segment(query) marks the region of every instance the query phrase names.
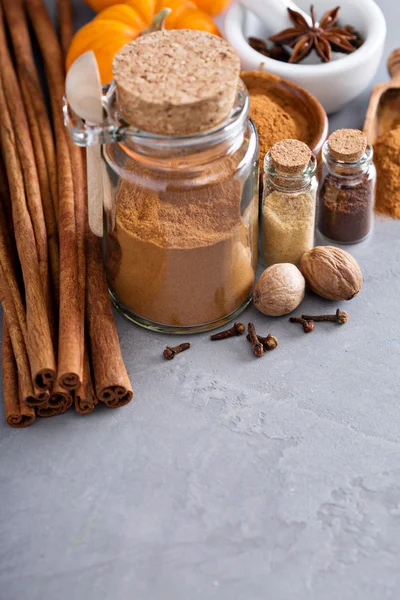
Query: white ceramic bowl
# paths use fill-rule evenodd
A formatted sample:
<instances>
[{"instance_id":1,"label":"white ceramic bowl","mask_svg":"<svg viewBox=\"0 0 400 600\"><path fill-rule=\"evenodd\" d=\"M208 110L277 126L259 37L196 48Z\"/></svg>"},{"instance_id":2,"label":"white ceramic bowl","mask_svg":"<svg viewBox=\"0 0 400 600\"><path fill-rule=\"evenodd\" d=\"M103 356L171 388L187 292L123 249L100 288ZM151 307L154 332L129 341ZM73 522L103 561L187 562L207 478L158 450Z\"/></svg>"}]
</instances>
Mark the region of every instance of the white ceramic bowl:
<instances>
[{"instance_id":1,"label":"white ceramic bowl","mask_svg":"<svg viewBox=\"0 0 400 600\"><path fill-rule=\"evenodd\" d=\"M377 71L382 56L386 34L386 22L381 10L373 0L341 0L340 23L353 25L360 33L365 41L361 48L349 55L329 63L313 64L293 64L285 63L268 58L251 48L246 39L251 35L265 39L273 33L277 33L262 23L258 17L239 4L231 4L225 16L224 29L226 37L240 55L243 70L265 70L290 80L305 88L317 98L329 114L338 110L365 90ZM332 0L318 0L316 4L317 18L333 7ZM309 0L298 0L298 5L304 10L309 10Z\"/></svg>"}]
</instances>

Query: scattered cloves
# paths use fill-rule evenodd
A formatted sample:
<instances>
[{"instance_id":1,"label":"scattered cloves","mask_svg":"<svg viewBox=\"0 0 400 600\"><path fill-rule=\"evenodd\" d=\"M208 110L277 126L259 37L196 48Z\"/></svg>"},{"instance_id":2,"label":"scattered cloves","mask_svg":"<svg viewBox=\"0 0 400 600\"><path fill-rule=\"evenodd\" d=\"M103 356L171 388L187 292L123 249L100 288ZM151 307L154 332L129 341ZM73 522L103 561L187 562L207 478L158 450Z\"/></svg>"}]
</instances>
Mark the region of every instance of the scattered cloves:
<instances>
[{"instance_id":1,"label":"scattered cloves","mask_svg":"<svg viewBox=\"0 0 400 600\"><path fill-rule=\"evenodd\" d=\"M277 337L270 334L267 334L269 335L265 338L264 338L262 342L265 350L268 351L274 350L278 345L278 339Z\"/></svg>"},{"instance_id":2,"label":"scattered cloves","mask_svg":"<svg viewBox=\"0 0 400 600\"><path fill-rule=\"evenodd\" d=\"M210 338L213 341L221 340L236 336L240 336L244 334L245 332L245 326L241 323L235 323L232 327L224 331L211 335Z\"/></svg>"},{"instance_id":3,"label":"scattered cloves","mask_svg":"<svg viewBox=\"0 0 400 600\"><path fill-rule=\"evenodd\" d=\"M168 360L171 360L178 354L189 349L191 347L191 343L183 343L175 347L171 347L167 346L163 353L164 357Z\"/></svg>"},{"instance_id":4,"label":"scattered cloves","mask_svg":"<svg viewBox=\"0 0 400 600\"><path fill-rule=\"evenodd\" d=\"M290 319L289 319L291 323L300 323L302 326L305 333L313 332L315 323L312 319L308 319L295 317L290 317Z\"/></svg>"},{"instance_id":5,"label":"scattered cloves","mask_svg":"<svg viewBox=\"0 0 400 600\"><path fill-rule=\"evenodd\" d=\"M315 322L320 322L329 321L336 322L340 324L344 324L348 321L349 317L348 313L339 309L338 308L334 315L326 315L312 316L302 315L302 318L306 320L311 320Z\"/></svg>"},{"instance_id":6,"label":"scattered cloves","mask_svg":"<svg viewBox=\"0 0 400 600\"><path fill-rule=\"evenodd\" d=\"M270 334L267 334L269 335L265 337L258 335L257 336L258 341L263 345L264 351L270 351L274 349L278 346L278 339L274 336ZM251 341L250 335L248 333L247 336L247 341Z\"/></svg>"},{"instance_id":7,"label":"scattered cloves","mask_svg":"<svg viewBox=\"0 0 400 600\"><path fill-rule=\"evenodd\" d=\"M252 344L252 351L255 357L262 357L264 354L264 346L259 340L253 323L249 323L248 326L248 335L250 340Z\"/></svg>"}]
</instances>

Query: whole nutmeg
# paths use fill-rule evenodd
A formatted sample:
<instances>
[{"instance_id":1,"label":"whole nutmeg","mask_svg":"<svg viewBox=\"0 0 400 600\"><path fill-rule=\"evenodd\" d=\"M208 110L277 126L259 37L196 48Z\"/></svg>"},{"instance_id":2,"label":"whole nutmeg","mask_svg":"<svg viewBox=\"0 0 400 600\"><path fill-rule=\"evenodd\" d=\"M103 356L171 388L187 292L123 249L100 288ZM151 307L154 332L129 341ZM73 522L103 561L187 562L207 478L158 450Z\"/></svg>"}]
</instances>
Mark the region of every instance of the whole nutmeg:
<instances>
[{"instance_id":1,"label":"whole nutmeg","mask_svg":"<svg viewBox=\"0 0 400 600\"><path fill-rule=\"evenodd\" d=\"M267 268L261 275L255 287L253 295L253 301L256 308L265 315L272 316L279 316L287 314L296 309L303 300L305 293L305 279L299 270L295 265L287 263L279 263Z\"/></svg>"},{"instance_id":2,"label":"whole nutmeg","mask_svg":"<svg viewBox=\"0 0 400 600\"><path fill-rule=\"evenodd\" d=\"M318 246L303 254L300 263L300 269L305 278L308 285L315 293L324 298L331 300L349 300L355 297L359 292L362 286L363 279L361 270L356 260L347 252L339 248L328 246Z\"/></svg>"}]
</instances>

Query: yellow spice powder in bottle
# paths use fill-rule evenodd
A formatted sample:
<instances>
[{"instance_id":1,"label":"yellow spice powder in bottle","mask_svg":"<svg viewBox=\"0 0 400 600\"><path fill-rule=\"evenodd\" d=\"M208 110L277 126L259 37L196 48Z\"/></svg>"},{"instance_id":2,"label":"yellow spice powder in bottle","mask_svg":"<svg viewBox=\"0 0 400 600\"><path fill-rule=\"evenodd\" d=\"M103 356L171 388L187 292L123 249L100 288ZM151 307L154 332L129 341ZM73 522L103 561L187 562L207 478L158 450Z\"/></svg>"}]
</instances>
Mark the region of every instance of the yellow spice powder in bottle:
<instances>
[{"instance_id":1,"label":"yellow spice powder in bottle","mask_svg":"<svg viewBox=\"0 0 400 600\"><path fill-rule=\"evenodd\" d=\"M290 263L298 265L302 254L312 248L314 243L317 182L315 175L316 169L316 161L307 145L297 140L285 140L276 144L266 156L264 166L264 187L262 209L262 246L261 257L265 265L270 266L276 263Z\"/></svg>"}]
</instances>

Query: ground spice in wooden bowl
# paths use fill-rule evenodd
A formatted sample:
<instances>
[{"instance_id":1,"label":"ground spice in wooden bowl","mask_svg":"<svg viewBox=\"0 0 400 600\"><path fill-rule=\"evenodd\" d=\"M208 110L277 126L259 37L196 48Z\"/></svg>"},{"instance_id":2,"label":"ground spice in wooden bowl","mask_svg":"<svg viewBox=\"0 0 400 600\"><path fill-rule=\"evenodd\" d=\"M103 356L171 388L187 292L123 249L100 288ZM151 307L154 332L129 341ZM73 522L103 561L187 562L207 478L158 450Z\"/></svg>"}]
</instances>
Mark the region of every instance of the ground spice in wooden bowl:
<instances>
[{"instance_id":1,"label":"ground spice in wooden bowl","mask_svg":"<svg viewBox=\"0 0 400 600\"><path fill-rule=\"evenodd\" d=\"M328 134L328 121L326 113L315 97L302 88L271 73L259 71L241 72L241 77L250 92L250 115L258 129L260 144L260 160L262 165L266 154L276 142L286 139L297 139L307 144L317 157Z\"/></svg>"}]
</instances>

